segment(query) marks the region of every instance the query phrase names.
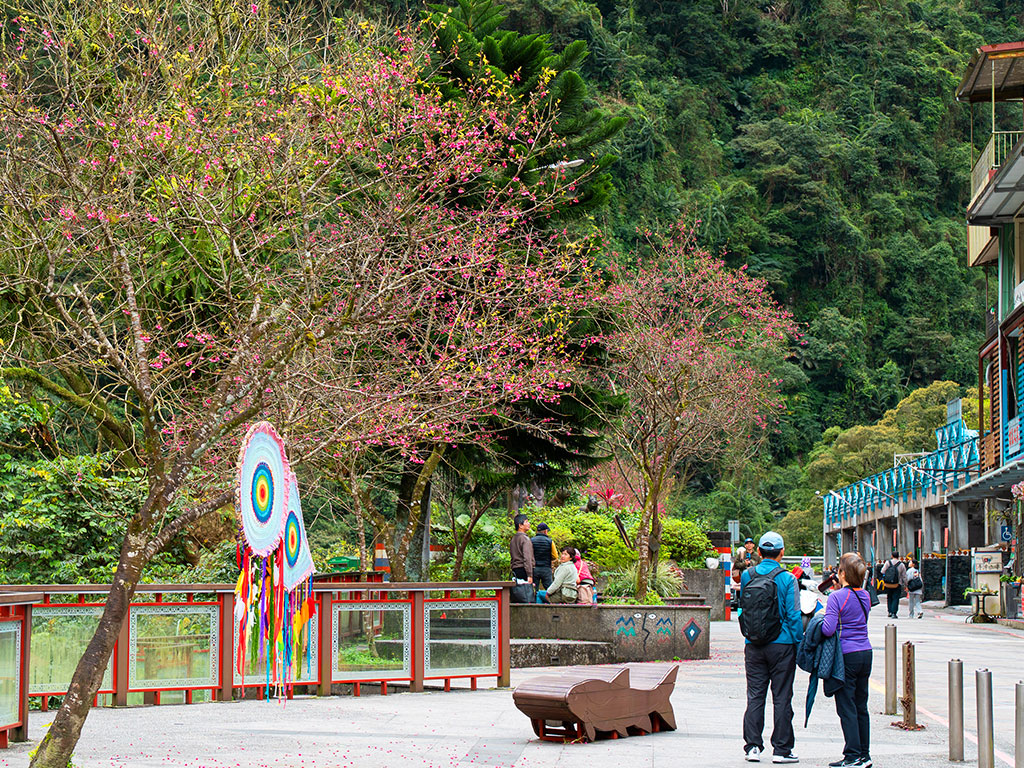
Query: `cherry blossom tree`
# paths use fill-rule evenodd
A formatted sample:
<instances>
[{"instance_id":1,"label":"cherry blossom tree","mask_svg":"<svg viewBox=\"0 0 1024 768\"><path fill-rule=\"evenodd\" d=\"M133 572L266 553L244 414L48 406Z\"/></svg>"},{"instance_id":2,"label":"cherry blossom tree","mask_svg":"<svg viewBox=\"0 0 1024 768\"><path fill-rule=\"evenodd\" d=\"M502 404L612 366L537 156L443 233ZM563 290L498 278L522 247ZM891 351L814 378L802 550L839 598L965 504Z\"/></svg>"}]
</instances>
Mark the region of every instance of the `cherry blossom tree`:
<instances>
[{"instance_id":1,"label":"cherry blossom tree","mask_svg":"<svg viewBox=\"0 0 1024 768\"><path fill-rule=\"evenodd\" d=\"M646 596L651 567L658 561L664 502L675 483L684 483L696 465L747 456L769 435L782 400L768 371L770 361L783 357L795 327L787 313L772 299L764 281L750 277L744 270L729 270L722 261L694 246L692 231L681 226L650 260L642 260L635 269L615 269L606 300L609 329L595 340L607 349L607 362L594 370L594 377L614 393L626 396L627 407L605 427L620 479L629 485L629 495L639 501L641 516L636 541L639 557L637 597Z\"/></svg>"},{"instance_id":2,"label":"cherry blossom tree","mask_svg":"<svg viewBox=\"0 0 1024 768\"><path fill-rule=\"evenodd\" d=\"M251 421L270 417L290 440L290 456L297 463L383 445L410 453L425 434L442 441L474 430L474 420L494 411L497 397L557 397L574 363L560 340L577 268L559 246L520 235L521 223L574 192L571 183L558 176L539 193L529 182L536 152L552 153L545 111L501 88L485 86L455 104L423 83L429 48L415 31L314 26L309 15L279 16L263 3L161 0L136 6L81 0L54 13L22 13L6 31L0 54L0 210L0 309L5 317L0 376L68 401L94 424L98 442L145 477L147 498L130 518L104 612L32 766L67 766L144 568L152 557L203 516L230 503L232 467L240 437Z\"/></svg>"}]
</instances>

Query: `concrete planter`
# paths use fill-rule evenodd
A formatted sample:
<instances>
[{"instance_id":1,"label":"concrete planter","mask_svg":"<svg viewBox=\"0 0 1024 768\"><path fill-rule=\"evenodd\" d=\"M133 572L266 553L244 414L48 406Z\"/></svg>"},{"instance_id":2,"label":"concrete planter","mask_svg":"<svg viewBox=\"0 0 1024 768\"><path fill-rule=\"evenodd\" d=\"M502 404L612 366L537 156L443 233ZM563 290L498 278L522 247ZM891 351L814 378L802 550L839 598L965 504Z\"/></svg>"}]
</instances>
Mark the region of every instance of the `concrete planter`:
<instances>
[{"instance_id":1,"label":"concrete planter","mask_svg":"<svg viewBox=\"0 0 1024 768\"><path fill-rule=\"evenodd\" d=\"M710 609L706 606L595 605L511 605L511 627L513 666L539 666L568 664L637 662L682 659L708 659L710 649Z\"/></svg>"},{"instance_id":2,"label":"concrete planter","mask_svg":"<svg viewBox=\"0 0 1024 768\"><path fill-rule=\"evenodd\" d=\"M710 607L710 620L715 621L725 620L724 570L718 569L684 569L682 572L685 585L683 591L687 593L697 593L703 600L704 604Z\"/></svg>"}]
</instances>

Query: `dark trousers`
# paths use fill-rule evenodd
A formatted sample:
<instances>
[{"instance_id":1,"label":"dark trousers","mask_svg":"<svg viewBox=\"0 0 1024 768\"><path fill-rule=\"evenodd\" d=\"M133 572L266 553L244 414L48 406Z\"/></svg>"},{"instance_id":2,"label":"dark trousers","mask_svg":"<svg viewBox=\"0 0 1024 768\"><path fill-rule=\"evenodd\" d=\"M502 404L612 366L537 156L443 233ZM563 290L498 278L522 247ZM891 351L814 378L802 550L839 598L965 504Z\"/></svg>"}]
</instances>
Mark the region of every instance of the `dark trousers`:
<instances>
[{"instance_id":1,"label":"dark trousers","mask_svg":"<svg viewBox=\"0 0 1024 768\"><path fill-rule=\"evenodd\" d=\"M535 567L533 573L533 578L534 586L539 590L543 589L546 590L553 583L553 572L551 567Z\"/></svg>"},{"instance_id":2,"label":"dark trousers","mask_svg":"<svg viewBox=\"0 0 1024 768\"><path fill-rule=\"evenodd\" d=\"M845 742L844 757L850 760L869 756L870 740L870 720L867 707L869 688L869 678L872 666L872 650L844 653L845 681L843 686L835 695L836 710L840 720Z\"/></svg>"},{"instance_id":3,"label":"dark trousers","mask_svg":"<svg viewBox=\"0 0 1024 768\"><path fill-rule=\"evenodd\" d=\"M792 701L796 662L796 645L773 643L760 647L747 643L745 647L745 666L747 690L747 705L743 720L743 731L746 751L753 747L763 750L762 732L764 727L765 709L768 689L771 688L774 714L774 724L771 742L775 755L785 755L791 752L795 742Z\"/></svg>"},{"instance_id":4,"label":"dark trousers","mask_svg":"<svg viewBox=\"0 0 1024 768\"><path fill-rule=\"evenodd\" d=\"M526 569L522 567L516 567L512 569L513 576L518 579L525 581L529 578L531 574L528 574Z\"/></svg>"},{"instance_id":5,"label":"dark trousers","mask_svg":"<svg viewBox=\"0 0 1024 768\"><path fill-rule=\"evenodd\" d=\"M898 613L900 600L902 591L901 588L887 589L887 598L888 614L895 617Z\"/></svg>"}]
</instances>

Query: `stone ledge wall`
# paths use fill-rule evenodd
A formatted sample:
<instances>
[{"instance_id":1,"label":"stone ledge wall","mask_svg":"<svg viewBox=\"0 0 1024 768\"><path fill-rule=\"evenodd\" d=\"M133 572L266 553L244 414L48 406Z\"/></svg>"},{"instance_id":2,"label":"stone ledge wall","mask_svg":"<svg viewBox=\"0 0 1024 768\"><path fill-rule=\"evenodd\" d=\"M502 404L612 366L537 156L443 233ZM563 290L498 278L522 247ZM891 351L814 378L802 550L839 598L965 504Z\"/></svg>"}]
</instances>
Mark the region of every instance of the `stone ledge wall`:
<instances>
[{"instance_id":1,"label":"stone ledge wall","mask_svg":"<svg viewBox=\"0 0 1024 768\"><path fill-rule=\"evenodd\" d=\"M664 606L600 605L526 605L516 604L511 606L511 638L516 639L552 639L611 643L610 655L613 662L651 661L680 659L708 659L710 649L710 609L706 606Z\"/></svg>"},{"instance_id":2,"label":"stone ledge wall","mask_svg":"<svg viewBox=\"0 0 1024 768\"><path fill-rule=\"evenodd\" d=\"M705 604L711 608L710 619L714 621L725 620L724 569L682 569L685 585L684 592L698 593L703 599Z\"/></svg>"}]
</instances>

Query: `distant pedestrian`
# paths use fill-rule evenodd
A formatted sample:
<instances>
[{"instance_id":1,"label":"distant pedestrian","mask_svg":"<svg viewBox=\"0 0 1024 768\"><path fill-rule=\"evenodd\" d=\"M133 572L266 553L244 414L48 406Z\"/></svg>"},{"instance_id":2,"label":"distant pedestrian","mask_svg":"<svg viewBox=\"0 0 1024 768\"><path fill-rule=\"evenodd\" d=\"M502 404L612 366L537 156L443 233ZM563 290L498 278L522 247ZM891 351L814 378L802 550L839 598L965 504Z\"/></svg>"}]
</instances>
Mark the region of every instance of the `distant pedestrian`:
<instances>
[{"instance_id":1,"label":"distant pedestrian","mask_svg":"<svg viewBox=\"0 0 1024 768\"><path fill-rule=\"evenodd\" d=\"M777 532L769 531L761 537L757 548L762 559L759 564L744 571L741 582L740 627L745 638L744 657L747 692L747 703L743 721L745 759L749 762L759 762L764 749L763 732L767 694L770 686L773 700L774 723L771 741L773 749L772 763L798 763L798 758L793 752L795 741L792 701L796 662L796 649L802 638L803 628L796 578L782 567L780 562L784 552L784 540Z\"/></svg>"},{"instance_id":2,"label":"distant pedestrian","mask_svg":"<svg viewBox=\"0 0 1024 768\"><path fill-rule=\"evenodd\" d=\"M527 514L517 514L513 521L516 531L511 540L510 545L511 569L514 577L521 581L533 583L533 573L535 565L533 547L531 540L528 533L530 526Z\"/></svg>"},{"instance_id":3,"label":"distant pedestrian","mask_svg":"<svg viewBox=\"0 0 1024 768\"><path fill-rule=\"evenodd\" d=\"M532 537L531 541L534 558L533 581L538 590L544 590L553 583L553 569L558 560L558 553L552 540L548 534L549 528L546 523L540 523L537 527L537 533Z\"/></svg>"},{"instance_id":4,"label":"distant pedestrian","mask_svg":"<svg viewBox=\"0 0 1024 768\"><path fill-rule=\"evenodd\" d=\"M761 557L755 549L755 543L753 538L749 537L745 539L744 544L737 552L733 565L733 569L741 571L754 566L761 562Z\"/></svg>"},{"instance_id":5,"label":"distant pedestrian","mask_svg":"<svg viewBox=\"0 0 1024 768\"><path fill-rule=\"evenodd\" d=\"M891 557L883 566L881 578L887 598L888 618L898 618L898 612L900 599L905 588L907 579L905 563L899 558L897 549L893 548Z\"/></svg>"},{"instance_id":6,"label":"distant pedestrian","mask_svg":"<svg viewBox=\"0 0 1024 768\"><path fill-rule=\"evenodd\" d=\"M842 759L830 763L830 768L871 768L870 748L870 718L867 708L870 675L872 666L872 648L868 639L867 624L870 608L870 596L863 587L867 566L857 553L845 553L840 560L838 574L841 588L829 595L821 633L828 638L839 632L840 649L843 655L843 686L835 694L836 707L844 737L844 755Z\"/></svg>"},{"instance_id":7,"label":"distant pedestrian","mask_svg":"<svg viewBox=\"0 0 1024 768\"><path fill-rule=\"evenodd\" d=\"M906 573L906 586L908 594L909 612L911 618L923 618L923 611L921 604L923 597L923 580L920 572L914 560L910 559Z\"/></svg>"},{"instance_id":8,"label":"distant pedestrian","mask_svg":"<svg viewBox=\"0 0 1024 768\"><path fill-rule=\"evenodd\" d=\"M576 603L578 598L577 582L578 578L578 572L572 560L572 548L565 548L560 556L560 564L554 572L553 581L546 593L549 603Z\"/></svg>"}]
</instances>

